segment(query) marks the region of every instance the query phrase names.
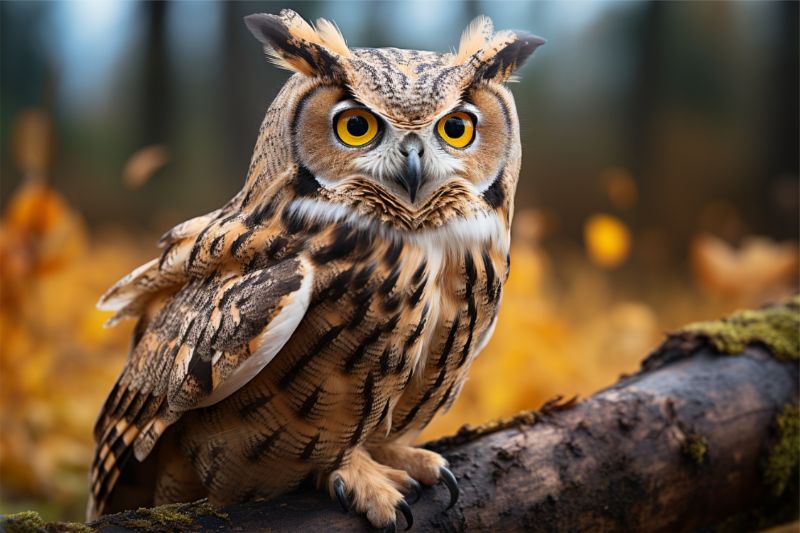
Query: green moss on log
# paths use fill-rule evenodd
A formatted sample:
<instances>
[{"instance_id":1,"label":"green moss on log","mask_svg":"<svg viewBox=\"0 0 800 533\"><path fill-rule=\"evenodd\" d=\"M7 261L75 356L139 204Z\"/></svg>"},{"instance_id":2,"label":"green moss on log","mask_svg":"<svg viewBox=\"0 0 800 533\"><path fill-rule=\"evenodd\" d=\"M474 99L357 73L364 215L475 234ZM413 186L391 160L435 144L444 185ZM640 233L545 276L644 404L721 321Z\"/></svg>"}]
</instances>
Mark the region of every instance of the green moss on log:
<instances>
[{"instance_id":1,"label":"green moss on log","mask_svg":"<svg viewBox=\"0 0 800 533\"><path fill-rule=\"evenodd\" d=\"M0 518L0 531L4 531L10 533L92 533L94 530L85 524L70 522L54 522L46 523L36 511L25 511L17 513Z\"/></svg>"},{"instance_id":2,"label":"green moss on log","mask_svg":"<svg viewBox=\"0 0 800 533\"><path fill-rule=\"evenodd\" d=\"M0 526L9 533L21 533L40 532L44 530L45 522L37 512L33 511L25 511L13 514L4 517L0 522Z\"/></svg>"},{"instance_id":3,"label":"green moss on log","mask_svg":"<svg viewBox=\"0 0 800 533\"><path fill-rule=\"evenodd\" d=\"M800 464L800 408L795 405L788 405L776 416L775 423L777 434L777 439L771 447L767 456L764 474L765 482L774 496L781 496L795 475Z\"/></svg>"},{"instance_id":4,"label":"green moss on log","mask_svg":"<svg viewBox=\"0 0 800 533\"><path fill-rule=\"evenodd\" d=\"M102 529L105 520L110 520L111 524L137 531L158 532L166 530L181 531L187 531L195 527L197 518L212 516L224 520L228 520L228 514L219 511L204 499L193 503L168 504L152 508L139 508L135 513L127 512L100 520L96 525Z\"/></svg>"},{"instance_id":5,"label":"green moss on log","mask_svg":"<svg viewBox=\"0 0 800 533\"><path fill-rule=\"evenodd\" d=\"M748 310L740 311L720 320L694 323L684 327L676 335L686 337L704 337L719 351L727 354L736 354L741 352L749 345L765 345L774 356L786 360L800 360L800 294L785 303L756 310Z\"/></svg>"},{"instance_id":6,"label":"green moss on log","mask_svg":"<svg viewBox=\"0 0 800 533\"><path fill-rule=\"evenodd\" d=\"M139 508L138 511L144 517L155 521L166 526L173 526L188 525L192 523L192 517L187 514L181 509L182 505L178 504L170 504L152 508Z\"/></svg>"},{"instance_id":7,"label":"green moss on log","mask_svg":"<svg viewBox=\"0 0 800 533\"><path fill-rule=\"evenodd\" d=\"M695 465L702 465L708 454L708 446L706 438L704 436L692 433L688 435L681 446L681 453L691 461Z\"/></svg>"},{"instance_id":8,"label":"green moss on log","mask_svg":"<svg viewBox=\"0 0 800 533\"><path fill-rule=\"evenodd\" d=\"M67 522L56 522L52 523L48 523L45 529L48 533L93 533L95 530L83 523Z\"/></svg>"}]
</instances>

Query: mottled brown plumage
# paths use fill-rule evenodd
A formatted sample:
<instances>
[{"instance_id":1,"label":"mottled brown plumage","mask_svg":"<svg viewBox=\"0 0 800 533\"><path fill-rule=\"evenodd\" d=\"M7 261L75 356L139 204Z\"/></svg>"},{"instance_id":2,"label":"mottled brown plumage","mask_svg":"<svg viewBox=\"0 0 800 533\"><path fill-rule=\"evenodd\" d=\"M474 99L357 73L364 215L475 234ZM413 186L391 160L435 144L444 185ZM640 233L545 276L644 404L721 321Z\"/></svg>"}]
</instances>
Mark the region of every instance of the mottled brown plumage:
<instances>
[{"instance_id":1,"label":"mottled brown plumage","mask_svg":"<svg viewBox=\"0 0 800 533\"><path fill-rule=\"evenodd\" d=\"M90 517L125 508L205 497L218 504L279 495L310 479L331 491L342 486L355 507L376 526L391 525L407 491L417 483L437 484L446 462L436 454L409 446L433 416L456 400L471 363L490 337L508 270L509 230L520 160L519 132L513 98L502 84L542 41L521 32L493 32L488 18L480 17L467 29L456 54L387 49L350 49L332 24L320 20L316 30L291 11L278 15L253 15L245 21L276 63L295 71L266 113L244 188L221 209L178 225L161 239L162 254L117 283L101 298L100 307L117 311L111 322L128 316L138 319L129 359L103 407L95 429L97 451L91 474ZM362 146L347 144L336 125L344 111L375 118L374 137ZM472 122L475 136L461 148L447 140L449 133L465 135ZM360 135L368 121L343 125Z\"/></svg>"}]
</instances>

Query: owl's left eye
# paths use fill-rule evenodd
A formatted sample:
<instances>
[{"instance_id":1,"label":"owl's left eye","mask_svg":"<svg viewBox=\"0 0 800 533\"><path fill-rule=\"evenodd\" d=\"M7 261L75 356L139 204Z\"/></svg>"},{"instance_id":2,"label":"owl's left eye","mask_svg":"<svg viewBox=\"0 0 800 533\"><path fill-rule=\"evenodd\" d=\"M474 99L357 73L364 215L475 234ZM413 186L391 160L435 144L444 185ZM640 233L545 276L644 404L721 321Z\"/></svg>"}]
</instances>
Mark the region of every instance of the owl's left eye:
<instances>
[{"instance_id":1,"label":"owl's left eye","mask_svg":"<svg viewBox=\"0 0 800 533\"><path fill-rule=\"evenodd\" d=\"M365 145L375 138L379 130L378 121L374 114L364 109L357 108L355 109L348 109L340 113L335 117L334 122L335 130L339 139L347 146L358 147Z\"/></svg>"},{"instance_id":2,"label":"owl's left eye","mask_svg":"<svg viewBox=\"0 0 800 533\"><path fill-rule=\"evenodd\" d=\"M474 118L467 113L459 111L448 114L439 120L437 124L437 131L440 137L450 145L456 148L463 148L470 144L474 137Z\"/></svg>"}]
</instances>

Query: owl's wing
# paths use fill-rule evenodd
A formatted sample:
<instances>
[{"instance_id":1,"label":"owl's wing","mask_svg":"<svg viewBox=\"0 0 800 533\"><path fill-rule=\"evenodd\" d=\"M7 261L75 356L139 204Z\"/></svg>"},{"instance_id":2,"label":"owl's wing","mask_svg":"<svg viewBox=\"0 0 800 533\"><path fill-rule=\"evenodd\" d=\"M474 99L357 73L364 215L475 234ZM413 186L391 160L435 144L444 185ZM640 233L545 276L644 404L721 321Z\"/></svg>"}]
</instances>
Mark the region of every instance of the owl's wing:
<instances>
[{"instance_id":1,"label":"owl's wing","mask_svg":"<svg viewBox=\"0 0 800 533\"><path fill-rule=\"evenodd\" d=\"M147 456L164 430L187 410L212 404L221 400L245 384L267 365L289 339L308 308L313 282L313 269L303 256L293 255L265 268L242 274L237 267L230 270L219 268L202 277L191 278L177 291L164 297L157 311L148 316L146 303L136 303L142 315L135 331L130 358L101 411L95 430L97 450L91 473L91 514L100 514L126 462L134 455L141 461ZM133 272L133 280L153 267L145 265L138 274ZM118 303L128 307L139 298ZM149 299L150 305L159 298L157 291Z\"/></svg>"}]
</instances>

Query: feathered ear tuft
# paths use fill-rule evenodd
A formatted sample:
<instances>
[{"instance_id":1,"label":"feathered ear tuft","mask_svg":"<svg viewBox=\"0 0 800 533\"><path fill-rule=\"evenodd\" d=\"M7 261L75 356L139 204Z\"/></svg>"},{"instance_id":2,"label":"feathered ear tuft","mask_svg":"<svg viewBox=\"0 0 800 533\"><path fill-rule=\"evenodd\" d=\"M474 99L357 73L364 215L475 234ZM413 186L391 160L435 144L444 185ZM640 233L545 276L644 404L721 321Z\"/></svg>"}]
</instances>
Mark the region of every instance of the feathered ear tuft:
<instances>
[{"instance_id":1,"label":"feathered ear tuft","mask_svg":"<svg viewBox=\"0 0 800 533\"><path fill-rule=\"evenodd\" d=\"M333 52L343 57L348 57L350 53L344 38L337 26L332 22L322 18L318 18L316 22L316 33L323 45Z\"/></svg>"},{"instance_id":2,"label":"feathered ear tuft","mask_svg":"<svg viewBox=\"0 0 800 533\"><path fill-rule=\"evenodd\" d=\"M317 22L318 29L314 28L295 12L285 9L278 15L260 13L246 16L244 21L249 30L264 46L265 50L271 61L283 68L309 76L315 76L338 79L344 79L344 71L340 63L342 59L348 57L350 53L343 37L334 24L321 18Z\"/></svg>"},{"instance_id":3,"label":"feathered ear tuft","mask_svg":"<svg viewBox=\"0 0 800 533\"><path fill-rule=\"evenodd\" d=\"M467 61L469 57L483 49L492 37L493 33L493 24L490 18L485 15L479 15L471 22L463 32L461 37L457 54L453 61L457 64L461 64Z\"/></svg>"},{"instance_id":4,"label":"feathered ear tuft","mask_svg":"<svg viewBox=\"0 0 800 533\"><path fill-rule=\"evenodd\" d=\"M502 83L507 81L514 73L540 45L545 43L544 39L522 31L509 30L493 33L493 26L491 21L488 17L481 15L474 19L462 34L458 50L453 59L453 64L470 64L475 70L474 81L483 80L489 80Z\"/></svg>"}]
</instances>

